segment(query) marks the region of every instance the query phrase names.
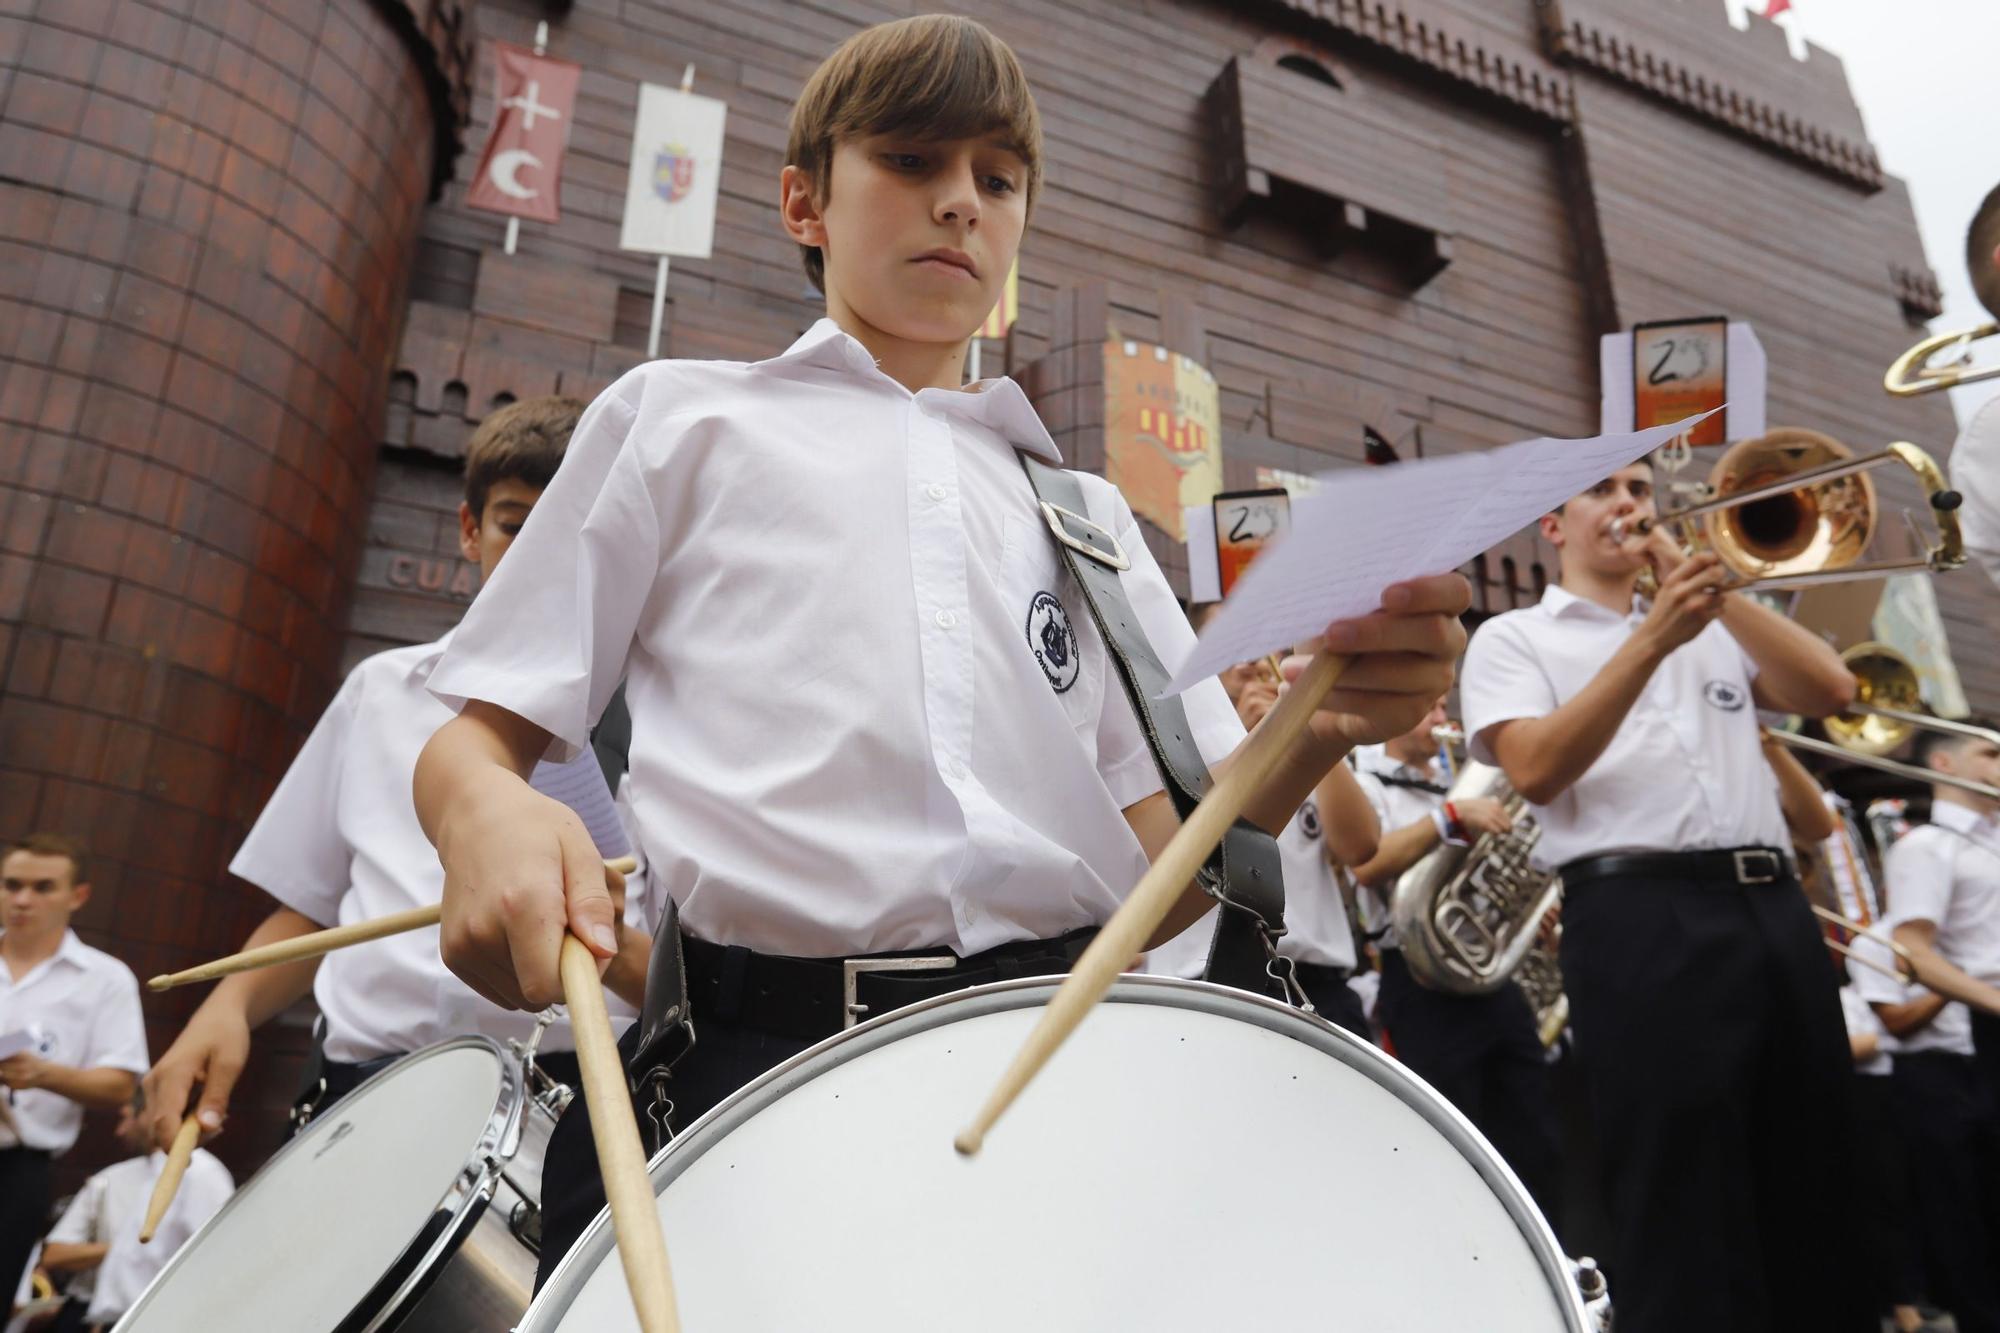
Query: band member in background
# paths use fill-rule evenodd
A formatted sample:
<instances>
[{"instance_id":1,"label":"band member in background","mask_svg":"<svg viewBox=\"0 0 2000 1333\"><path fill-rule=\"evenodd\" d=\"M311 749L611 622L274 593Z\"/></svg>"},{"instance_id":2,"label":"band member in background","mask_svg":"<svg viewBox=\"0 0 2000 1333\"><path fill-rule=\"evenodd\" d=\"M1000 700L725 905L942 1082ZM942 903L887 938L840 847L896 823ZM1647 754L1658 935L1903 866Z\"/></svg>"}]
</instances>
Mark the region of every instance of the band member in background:
<instances>
[{"instance_id":1,"label":"band member in background","mask_svg":"<svg viewBox=\"0 0 2000 1333\"><path fill-rule=\"evenodd\" d=\"M77 841L51 833L36 833L6 846L0 861L0 1051L0 1294L10 1298L48 1221L53 1161L76 1143L86 1109L114 1109L129 1101L149 1058L136 978L122 962L81 942L70 922L91 896L83 849Z\"/></svg>"},{"instance_id":2,"label":"band member in background","mask_svg":"<svg viewBox=\"0 0 2000 1333\"><path fill-rule=\"evenodd\" d=\"M1499 764L1542 822L1537 859L1561 871L1565 889L1562 965L1604 1161L1614 1239L1610 1265L1622 1333L1711 1331L1836 1333L1873 1327L1869 1304L1825 1278L1824 1236L1849 1234L1850 1194L1826 1165L1851 1143L1851 1061L1827 950L1792 869L1776 785L1762 756L1755 707L1822 717L1850 703L1856 685L1832 649L1802 627L1726 588L1726 573L1712 553L1686 557L1663 529L1621 543L1612 524L1653 515L1651 467L1631 465L1542 519L1541 535L1561 553L1561 576L1536 606L1500 615L1479 628L1465 662L1461 694L1472 756ZM1649 607L1635 597L1640 572L1651 564L1660 586Z\"/></svg>"},{"instance_id":3,"label":"band member in background","mask_svg":"<svg viewBox=\"0 0 2000 1333\"><path fill-rule=\"evenodd\" d=\"M1896 1073L1904 1099L1915 1190L1923 1216L1927 1268L1932 1295L1955 1315L1961 1333L2000 1333L2000 802L1946 783L1933 783L1932 823L1916 827L1890 848L1885 859L1889 918L1895 939L1921 960L1927 982L1945 999L1967 1002L1967 1024L1945 1030L1951 1043L1943 1049L1898 1058ZM1919 734L1918 760L1935 771L1989 784L2000 784L2000 745L1987 738L1926 731Z\"/></svg>"},{"instance_id":4,"label":"band member in background","mask_svg":"<svg viewBox=\"0 0 2000 1333\"><path fill-rule=\"evenodd\" d=\"M1064 972L1179 827L1149 746L1048 529L1018 454L1058 462L1054 442L1013 380L963 385L966 344L996 302L1040 183L1041 127L1014 53L972 20L923 15L858 32L810 77L794 111L780 215L829 311L784 354L752 364L651 360L598 397L511 559L467 614L431 684L464 710L433 737L417 767L416 803L446 869L443 956L456 973L498 1004L537 1007L556 998L564 929L609 956L604 878L575 818L521 780L540 756L573 753L620 678L626 678L634 734L629 782L642 852L679 907L696 1040L666 1080L676 1128L843 1024L845 962L894 955L936 958L935 970L859 973L855 1000L874 1014L1008 974ZM1454 574L1389 588L1383 611L1331 628L1328 649L1352 656L1339 685L1245 812L1258 827L1279 831L1350 747L1404 730L1449 683L1470 589ZM1102 477L1074 475L1089 524L1123 549L1122 590L1164 661L1190 649L1193 636L1125 500ZM544 1170L543 1276L604 1203L581 1101L558 1124ZM1228 764L1243 729L1218 683L1185 694L1192 741L1210 764ZM1152 946L1203 916L1211 901L1192 880Z\"/></svg>"},{"instance_id":5,"label":"band member in background","mask_svg":"<svg viewBox=\"0 0 2000 1333\"><path fill-rule=\"evenodd\" d=\"M1278 945L1281 956L1292 960L1292 977L1320 1016L1369 1041L1373 1034L1359 995L1349 984L1356 968L1356 948L1338 868L1358 864L1373 855L1380 830L1376 813L1348 764L1337 764L1277 836L1286 892L1286 933ZM1268 659L1232 667L1219 676L1246 729L1254 729L1275 704L1283 688L1277 663ZM1196 979L1203 975L1217 915L1215 911L1151 953L1146 970L1154 973ZM1193 607L1190 620L1198 631L1217 602Z\"/></svg>"},{"instance_id":6,"label":"band member in background","mask_svg":"<svg viewBox=\"0 0 2000 1333\"><path fill-rule=\"evenodd\" d=\"M143 1093L121 1111L117 1137L134 1156L98 1171L77 1192L44 1243L40 1264L52 1274L71 1274L64 1305L81 1307L79 1328L108 1329L127 1312L176 1251L224 1205L235 1189L229 1170L203 1147L195 1149L176 1192L151 1239L142 1244L137 1236L154 1188L166 1164L166 1154L152 1146L143 1111Z\"/></svg>"},{"instance_id":7,"label":"band member in background","mask_svg":"<svg viewBox=\"0 0 2000 1333\"><path fill-rule=\"evenodd\" d=\"M1376 854L1355 868L1356 880L1373 901L1369 917L1383 924L1378 938L1381 978L1376 1015L1396 1056L1450 1100L1488 1138L1526 1185L1554 1229L1561 1230L1563 1186L1562 1153L1551 1095L1547 1057L1532 1007L1519 987L1511 983L1483 996L1454 995L1426 987L1411 974L1388 913L1398 878L1444 843L1468 848L1483 833L1506 834L1514 824L1502 802L1482 796L1448 803L1439 745L1432 733L1448 721L1443 699L1412 730L1381 745L1357 750L1356 765L1382 785L1385 805L1384 829Z\"/></svg>"},{"instance_id":8,"label":"band member in background","mask_svg":"<svg viewBox=\"0 0 2000 1333\"><path fill-rule=\"evenodd\" d=\"M425 688L450 633L440 640L379 653L356 666L294 760L229 867L231 873L267 891L279 905L245 942L253 947L438 902L444 879L408 798L408 784L423 743L452 713ZM535 1030L534 1018L493 1007L452 976L439 959L434 930L405 933L301 962L239 973L219 982L145 1080L153 1141L165 1148L192 1104L208 1137L220 1131L255 1028L311 992L325 1023L318 1069L301 1096L306 1110L323 1110L393 1059L447 1038L474 1032L525 1041ZM542 396L517 402L488 415L467 444L460 551L489 580L560 464L583 404L573 399ZM622 856L629 848L597 760L588 749L572 763L539 767L536 787L576 805L601 856ZM615 1016L629 1020L642 993L650 939L642 892L627 903L616 964L607 975ZM573 1043L564 1023L543 1034L538 1059L555 1078L575 1084Z\"/></svg>"}]
</instances>

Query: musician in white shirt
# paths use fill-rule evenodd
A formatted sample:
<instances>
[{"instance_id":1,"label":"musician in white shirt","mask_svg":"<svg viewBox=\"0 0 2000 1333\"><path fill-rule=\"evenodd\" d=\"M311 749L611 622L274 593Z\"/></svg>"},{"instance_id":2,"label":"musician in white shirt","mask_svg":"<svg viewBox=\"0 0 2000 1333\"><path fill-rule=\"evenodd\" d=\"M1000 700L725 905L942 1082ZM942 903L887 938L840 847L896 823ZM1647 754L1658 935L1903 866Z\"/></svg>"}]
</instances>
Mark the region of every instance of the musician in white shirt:
<instances>
[{"instance_id":1,"label":"musician in white shirt","mask_svg":"<svg viewBox=\"0 0 2000 1333\"><path fill-rule=\"evenodd\" d=\"M1434 733L1448 721L1443 699L1414 729L1381 745L1358 749L1354 762L1381 786L1388 811L1377 852L1354 871L1372 907L1371 916L1383 923L1379 937L1381 976L1376 1015L1396 1056L1445 1096L1485 1134L1525 1184L1558 1235L1562 1225L1563 1159L1545 1050L1534 1011L1519 987L1510 983L1486 995L1456 995L1427 986L1412 973L1390 918L1390 905L1400 878L1443 845L1466 847L1486 833L1505 835L1514 823L1500 800L1476 796L1446 803L1447 779Z\"/></svg>"},{"instance_id":2,"label":"musician in white shirt","mask_svg":"<svg viewBox=\"0 0 2000 1333\"><path fill-rule=\"evenodd\" d=\"M2000 801L1947 783L1933 783L1931 823L1914 828L1891 847L1885 859L1889 919L1895 939L1915 956L1928 985L1942 997L1964 1002L1965 1024L1951 1029L1952 1045L1920 1060L1907 1055L1898 1061L1899 1086L1904 1093L1933 1297L1953 1312L1961 1333L2000 1333ZM1988 737L1926 731L1920 738L1918 761L1939 773L2000 786L2000 745Z\"/></svg>"},{"instance_id":3,"label":"musician in white shirt","mask_svg":"<svg viewBox=\"0 0 2000 1333\"><path fill-rule=\"evenodd\" d=\"M107 1329L127 1311L170 1258L228 1201L235 1188L228 1169L204 1148L195 1148L179 1186L150 1240L142 1243L137 1235L155 1186L165 1166L167 1154L151 1146L139 1096L121 1112L117 1135L134 1156L98 1171L77 1192L44 1243L40 1263L52 1273L74 1273L65 1292L69 1299L86 1304L85 1322L92 1328Z\"/></svg>"},{"instance_id":4,"label":"musician in white shirt","mask_svg":"<svg viewBox=\"0 0 2000 1333\"><path fill-rule=\"evenodd\" d=\"M82 847L74 839L38 832L7 846L0 864L0 1094L0 1290L11 1294L46 1223L51 1199L51 1163L75 1144L87 1109L112 1109L127 1102L149 1059L137 980L123 962L82 942L69 925L91 894Z\"/></svg>"},{"instance_id":5,"label":"musician in white shirt","mask_svg":"<svg viewBox=\"0 0 2000 1333\"><path fill-rule=\"evenodd\" d=\"M1850 1059L1827 953L1793 870L1774 778L1762 755L1755 707L1822 717L1847 706L1856 686L1833 650L1808 631L1727 587L1715 555L1685 556L1665 530L1622 539L1614 529L1653 514L1651 468L1642 462L1623 469L1540 521L1542 536L1561 551L1561 577L1535 606L1498 616L1477 630L1465 661L1461 694L1473 757L1499 764L1542 823L1536 859L1564 875L1563 966L1581 1065L1591 1088L1614 1225L1610 1261L1622 1333L1714 1331L1836 1333L1873 1327L1866 1303L1824 1282L1823 1235L1839 1233L1852 1202L1824 1166L1850 1143ZM1650 565L1660 582L1650 607L1635 597L1639 574Z\"/></svg>"}]
</instances>

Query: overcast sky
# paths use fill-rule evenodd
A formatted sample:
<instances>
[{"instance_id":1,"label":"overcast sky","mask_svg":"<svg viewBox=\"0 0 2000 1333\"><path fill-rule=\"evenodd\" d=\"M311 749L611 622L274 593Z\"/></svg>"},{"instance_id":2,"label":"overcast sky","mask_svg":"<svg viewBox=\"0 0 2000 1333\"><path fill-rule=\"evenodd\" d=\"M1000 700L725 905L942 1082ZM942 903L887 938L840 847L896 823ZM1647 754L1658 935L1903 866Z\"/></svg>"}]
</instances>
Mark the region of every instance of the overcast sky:
<instances>
[{"instance_id":1,"label":"overcast sky","mask_svg":"<svg viewBox=\"0 0 2000 1333\"><path fill-rule=\"evenodd\" d=\"M1929 261L1944 293L1944 314L1930 325L1937 332L1964 328L1991 318L1974 298L1964 256L1966 230L1982 198L2000 182L2000 135L1993 131L2000 114L2000 0L1794 0L1794 9L1779 22L1793 30L1795 54L1802 50L1801 37L1840 56L1873 142L1887 170L1908 182ZM2000 378L1952 392L1961 421L2000 389ZM2000 364L2000 346L1990 339L1976 350L1982 364ZM1746 0L1726 0L1734 16L1740 13ZM1762 13L1766 0L1747 0L1756 12Z\"/></svg>"}]
</instances>

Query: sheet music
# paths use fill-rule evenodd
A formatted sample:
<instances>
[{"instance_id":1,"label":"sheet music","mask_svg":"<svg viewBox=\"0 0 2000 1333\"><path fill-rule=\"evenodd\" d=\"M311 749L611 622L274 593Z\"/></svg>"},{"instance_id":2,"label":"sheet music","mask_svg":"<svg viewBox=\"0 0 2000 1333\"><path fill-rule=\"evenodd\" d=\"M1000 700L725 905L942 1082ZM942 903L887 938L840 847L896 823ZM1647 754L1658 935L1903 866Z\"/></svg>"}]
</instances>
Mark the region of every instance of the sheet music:
<instances>
[{"instance_id":1,"label":"sheet music","mask_svg":"<svg viewBox=\"0 0 2000 1333\"><path fill-rule=\"evenodd\" d=\"M1294 500L1291 534L1260 557L1214 615L1168 688L1173 694L1234 664L1256 659L1314 637L1336 620L1364 615L1377 608L1383 589L1403 580L1452 570L1703 419L1694 417L1639 432L1570 440L1543 438L1446 458L1320 474L1317 492Z\"/></svg>"}]
</instances>

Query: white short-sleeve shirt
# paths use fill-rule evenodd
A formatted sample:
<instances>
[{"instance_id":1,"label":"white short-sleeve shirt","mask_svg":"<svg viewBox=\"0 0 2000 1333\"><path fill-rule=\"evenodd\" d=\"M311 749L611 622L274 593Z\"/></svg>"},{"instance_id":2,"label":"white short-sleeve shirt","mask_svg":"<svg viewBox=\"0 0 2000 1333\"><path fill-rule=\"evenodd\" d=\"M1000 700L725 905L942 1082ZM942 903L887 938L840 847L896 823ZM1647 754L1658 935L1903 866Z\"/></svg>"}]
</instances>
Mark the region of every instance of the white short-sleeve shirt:
<instances>
[{"instance_id":1,"label":"white short-sleeve shirt","mask_svg":"<svg viewBox=\"0 0 2000 1333\"><path fill-rule=\"evenodd\" d=\"M1310 797L1276 838L1285 890L1285 934L1279 941L1279 953L1300 963L1354 969L1357 954L1336 867L1329 861L1317 801ZM1180 934L1148 955L1146 973L1199 979L1205 966L1220 915L1217 907Z\"/></svg>"},{"instance_id":2,"label":"white short-sleeve shirt","mask_svg":"<svg viewBox=\"0 0 2000 1333\"><path fill-rule=\"evenodd\" d=\"M1756 666L1718 620L1667 657L1654 672L1604 751L1579 780L1548 805L1533 807L1543 830L1536 852L1536 863L1551 869L1581 857L1620 851L1674 851L1758 845L1789 848L1774 776L1764 757L1751 693ZM1483 624L1471 639L1461 674L1461 699L1472 757L1492 764L1491 729L1505 721L1543 717L1584 690L1645 617L1637 606L1624 616L1551 584L1537 605L1503 614Z\"/></svg>"},{"instance_id":3,"label":"white short-sleeve shirt","mask_svg":"<svg viewBox=\"0 0 2000 1333\"><path fill-rule=\"evenodd\" d=\"M1381 794L1380 819L1384 835L1420 822L1429 823L1444 804L1446 785L1435 761L1419 767L1402 763L1390 755L1384 745L1373 745L1356 750L1356 765ZM1390 950L1401 946L1391 920L1394 883L1365 890L1363 900L1368 905L1367 924L1376 935L1378 947Z\"/></svg>"},{"instance_id":4,"label":"white short-sleeve shirt","mask_svg":"<svg viewBox=\"0 0 2000 1333\"><path fill-rule=\"evenodd\" d=\"M227 1202L235 1188L229 1170L206 1149L195 1149L180 1184L151 1241L140 1244L138 1232L155 1185L166 1164L163 1151L114 1163L91 1177L79 1191L48 1236L48 1241L69 1244L105 1243L110 1247L100 1266L71 1280L69 1295L88 1299L88 1323L109 1324L128 1311L170 1258Z\"/></svg>"},{"instance_id":5,"label":"white short-sleeve shirt","mask_svg":"<svg viewBox=\"0 0 2000 1333\"><path fill-rule=\"evenodd\" d=\"M831 320L822 320L782 356L756 363L654 361L627 374L594 402L575 430L564 463L432 678L432 689L455 706L472 697L502 706L551 732L554 755L576 748L622 676L634 725L628 788L644 858L694 936L769 953L821 957L947 946L963 955L1105 921L1143 872L1147 858L1120 812L1161 787L1155 765L1080 596L1060 562L1015 450L1057 458L1049 435L1011 379L910 394ZM1154 647L1172 662L1193 637L1125 502L1108 482L1081 476L1089 518L1117 537L1132 563L1122 582ZM1198 746L1212 764L1239 741L1243 729L1218 681L1183 695Z\"/></svg>"},{"instance_id":6,"label":"white short-sleeve shirt","mask_svg":"<svg viewBox=\"0 0 2000 1333\"><path fill-rule=\"evenodd\" d=\"M429 676L451 638L390 650L365 659L351 672L280 782L228 869L320 925L346 925L437 903L444 887L441 865L416 816L411 791L417 756L432 734L454 715L426 689ZM500 1040L529 1038L537 1017L496 1007L473 992L442 964L436 927L380 939L326 955L315 974L314 996L326 1020L325 1051L330 1059L352 1063L413 1051L450 1037L480 1032ZM576 808L607 858L630 850L597 761L587 746L569 764L541 766L532 779L538 788ZM626 921L642 929L648 918L642 878L628 883ZM543 1038L543 1049L574 1049L567 1022L557 1021ZM606 996L616 1024L636 1017L622 1000Z\"/></svg>"},{"instance_id":7,"label":"white short-sleeve shirt","mask_svg":"<svg viewBox=\"0 0 2000 1333\"><path fill-rule=\"evenodd\" d=\"M1868 1001L1852 983L1839 989L1844 1024L1850 1037L1873 1035L1878 1041L1878 1050L1874 1056L1855 1063L1855 1073L1867 1076L1886 1076L1892 1072L1893 1058L1889 1035Z\"/></svg>"},{"instance_id":8,"label":"white short-sleeve shirt","mask_svg":"<svg viewBox=\"0 0 2000 1333\"><path fill-rule=\"evenodd\" d=\"M1996 585L2000 585L2000 398L1991 398L1967 420L1952 450L1949 479L1964 501L1958 514L1967 547Z\"/></svg>"},{"instance_id":9,"label":"white short-sleeve shirt","mask_svg":"<svg viewBox=\"0 0 2000 1333\"><path fill-rule=\"evenodd\" d=\"M1946 959L1970 975L1989 984L2000 985L2000 817L1982 817L1954 802L1939 800L1934 803L1931 824L1917 827L1892 845L1885 858L1885 875L1888 882L1888 920L1891 927L1918 920L1930 921L1937 927L1936 946Z\"/></svg>"},{"instance_id":10,"label":"white short-sleeve shirt","mask_svg":"<svg viewBox=\"0 0 2000 1333\"><path fill-rule=\"evenodd\" d=\"M0 1036L24 1033L32 1042L32 1051L46 1061L77 1069L114 1068L142 1075L151 1067L136 977L122 961L85 944L69 930L55 953L17 978L0 957ZM0 1117L0 1148L22 1146L57 1155L69 1150L80 1132L85 1111L79 1103L46 1089L13 1091L9 1107L13 1129Z\"/></svg>"},{"instance_id":11,"label":"white short-sleeve shirt","mask_svg":"<svg viewBox=\"0 0 2000 1333\"><path fill-rule=\"evenodd\" d=\"M1930 993L1926 988L1906 984L1893 974L1897 960L1888 948L1869 936L1857 936L1848 946L1859 956L1874 962L1873 968L1860 962L1849 965L1850 985L1842 989L1855 992L1870 1004L1904 1005ZM1927 1025L1898 1037L1883 1030L1880 1040L1884 1051L1895 1054L1937 1051L1966 1056L1973 1054L1970 1010L1962 1003L1956 1001L1945 1004Z\"/></svg>"}]
</instances>

